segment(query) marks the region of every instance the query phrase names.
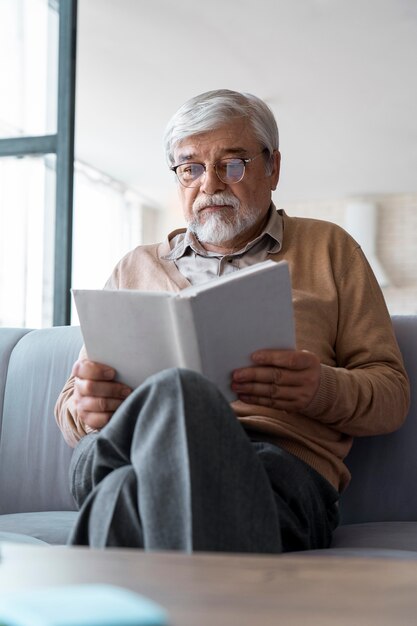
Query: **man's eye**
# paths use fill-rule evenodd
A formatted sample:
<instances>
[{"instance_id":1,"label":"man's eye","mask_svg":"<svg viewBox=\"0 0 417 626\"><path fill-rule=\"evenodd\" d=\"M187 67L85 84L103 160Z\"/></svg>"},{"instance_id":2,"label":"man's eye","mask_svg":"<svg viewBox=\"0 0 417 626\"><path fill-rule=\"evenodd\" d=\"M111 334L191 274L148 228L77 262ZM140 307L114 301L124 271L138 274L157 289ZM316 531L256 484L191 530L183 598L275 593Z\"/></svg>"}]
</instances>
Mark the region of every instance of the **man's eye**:
<instances>
[{"instance_id":1,"label":"man's eye","mask_svg":"<svg viewBox=\"0 0 417 626\"><path fill-rule=\"evenodd\" d=\"M202 173L203 169L201 165L197 164L187 164L189 165L184 165L181 169L181 176L185 178L195 178L199 177Z\"/></svg>"},{"instance_id":2,"label":"man's eye","mask_svg":"<svg viewBox=\"0 0 417 626\"><path fill-rule=\"evenodd\" d=\"M225 166L226 166L229 172L233 172L241 169L242 165L242 161L238 160L232 160L225 162Z\"/></svg>"},{"instance_id":3,"label":"man's eye","mask_svg":"<svg viewBox=\"0 0 417 626\"><path fill-rule=\"evenodd\" d=\"M189 178L191 177L193 172L192 167L191 165L183 165L177 169L177 173L183 178Z\"/></svg>"}]
</instances>

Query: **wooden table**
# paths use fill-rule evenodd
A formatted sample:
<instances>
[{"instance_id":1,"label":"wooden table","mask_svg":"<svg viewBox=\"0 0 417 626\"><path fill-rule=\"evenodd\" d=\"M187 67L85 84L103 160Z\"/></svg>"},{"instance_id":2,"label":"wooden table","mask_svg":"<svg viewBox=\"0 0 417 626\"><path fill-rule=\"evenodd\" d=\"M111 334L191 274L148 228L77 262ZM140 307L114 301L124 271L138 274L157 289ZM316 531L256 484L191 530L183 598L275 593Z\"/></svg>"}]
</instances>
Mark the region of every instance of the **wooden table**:
<instances>
[{"instance_id":1,"label":"wooden table","mask_svg":"<svg viewBox=\"0 0 417 626\"><path fill-rule=\"evenodd\" d=\"M137 550L119 549L96 550L84 548L49 547L12 544L0 544L0 590L76 583L109 583L124 586L151 598L167 609L171 617L172 626L267 626L271 625L334 626L408 625L417 623L417 561L380 558L344 558L297 554L278 556L250 556L213 554L145 553Z\"/></svg>"}]
</instances>

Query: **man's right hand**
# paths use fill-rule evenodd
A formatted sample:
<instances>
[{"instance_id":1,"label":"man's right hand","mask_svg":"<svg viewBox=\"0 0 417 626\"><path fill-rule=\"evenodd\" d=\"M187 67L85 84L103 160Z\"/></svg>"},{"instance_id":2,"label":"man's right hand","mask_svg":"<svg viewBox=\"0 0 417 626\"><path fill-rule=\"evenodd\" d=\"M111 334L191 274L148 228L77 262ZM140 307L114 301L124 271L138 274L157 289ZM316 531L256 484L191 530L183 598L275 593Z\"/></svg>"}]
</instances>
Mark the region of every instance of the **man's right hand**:
<instances>
[{"instance_id":1,"label":"man's right hand","mask_svg":"<svg viewBox=\"0 0 417 626\"><path fill-rule=\"evenodd\" d=\"M122 383L115 381L115 370L108 366L85 359L80 359L75 362L71 374L75 377L73 398L78 418L93 429L100 430L107 424L116 410L133 390Z\"/></svg>"}]
</instances>

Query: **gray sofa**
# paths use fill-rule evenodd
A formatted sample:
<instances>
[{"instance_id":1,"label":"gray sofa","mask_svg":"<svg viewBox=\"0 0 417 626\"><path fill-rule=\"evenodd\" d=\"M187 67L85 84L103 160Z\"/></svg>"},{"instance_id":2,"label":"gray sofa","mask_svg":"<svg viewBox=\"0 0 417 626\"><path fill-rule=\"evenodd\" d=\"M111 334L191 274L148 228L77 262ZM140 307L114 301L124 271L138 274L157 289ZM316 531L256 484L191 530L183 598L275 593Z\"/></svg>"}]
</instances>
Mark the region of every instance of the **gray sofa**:
<instances>
[{"instance_id":1,"label":"gray sofa","mask_svg":"<svg viewBox=\"0 0 417 626\"><path fill-rule=\"evenodd\" d=\"M54 405L82 345L79 327L57 327L39 330L0 328L0 539L6 540L45 542L55 544L64 544L76 514L74 501L68 487L68 467L72 452L63 439L54 419Z\"/></svg>"},{"instance_id":2,"label":"gray sofa","mask_svg":"<svg viewBox=\"0 0 417 626\"><path fill-rule=\"evenodd\" d=\"M54 404L77 356L82 342L79 327L58 327L40 330L0 328L0 540L64 544L76 514L74 502L68 488L68 467L72 451L63 440L53 416ZM410 412L406 423L398 432L388 435L356 440L347 461L353 476L351 484L341 498L341 525L335 534L332 548L324 552L330 554L370 554L385 555L394 553L405 558L417 558L417 491L415 487L417 475L417 405L413 394ZM417 387L417 316L399 316L392 319L414 391Z\"/></svg>"}]
</instances>

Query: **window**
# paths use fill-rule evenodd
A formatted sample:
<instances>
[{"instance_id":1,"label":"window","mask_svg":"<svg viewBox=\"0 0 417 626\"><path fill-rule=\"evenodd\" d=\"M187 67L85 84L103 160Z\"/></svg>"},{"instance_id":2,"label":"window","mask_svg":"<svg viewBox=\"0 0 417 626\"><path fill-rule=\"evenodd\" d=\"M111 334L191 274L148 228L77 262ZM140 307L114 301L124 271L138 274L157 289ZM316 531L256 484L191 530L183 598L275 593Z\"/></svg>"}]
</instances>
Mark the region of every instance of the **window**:
<instances>
[{"instance_id":1,"label":"window","mask_svg":"<svg viewBox=\"0 0 417 626\"><path fill-rule=\"evenodd\" d=\"M69 317L69 305L73 153L73 128L75 84L75 40L76 0L2 0L0 8L0 215L2 251L0 255L0 296L3 306L0 321L2 325L33 326L66 323Z\"/></svg>"},{"instance_id":2,"label":"window","mask_svg":"<svg viewBox=\"0 0 417 626\"><path fill-rule=\"evenodd\" d=\"M55 190L55 156L45 157L5 158L0 160L0 292L1 296L0 319L0 326L17 326L38 327L51 325L52 317L53 285L53 253Z\"/></svg>"},{"instance_id":3,"label":"window","mask_svg":"<svg viewBox=\"0 0 417 626\"><path fill-rule=\"evenodd\" d=\"M139 195L119 182L89 166L76 161L75 166L74 201L73 268L72 283L75 288L102 288L110 275L115 265L123 255L143 241L143 227L148 213L154 218L155 212L147 208ZM79 323L75 309L72 310L72 323Z\"/></svg>"},{"instance_id":4,"label":"window","mask_svg":"<svg viewBox=\"0 0 417 626\"><path fill-rule=\"evenodd\" d=\"M0 137L10 137L24 135L42 135L56 133L57 105L58 39L58 13L56 4L45 0L1 0L0 8Z\"/></svg>"}]
</instances>

